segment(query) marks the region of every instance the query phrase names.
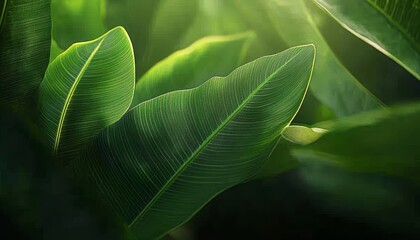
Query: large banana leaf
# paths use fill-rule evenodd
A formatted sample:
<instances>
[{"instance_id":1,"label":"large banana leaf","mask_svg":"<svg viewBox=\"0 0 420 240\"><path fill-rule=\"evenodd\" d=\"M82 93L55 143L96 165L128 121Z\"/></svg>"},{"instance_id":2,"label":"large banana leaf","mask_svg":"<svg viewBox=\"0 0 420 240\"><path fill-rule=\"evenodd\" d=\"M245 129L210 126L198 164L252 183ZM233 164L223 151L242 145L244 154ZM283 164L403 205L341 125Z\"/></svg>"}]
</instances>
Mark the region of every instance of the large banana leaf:
<instances>
[{"instance_id":1,"label":"large banana leaf","mask_svg":"<svg viewBox=\"0 0 420 240\"><path fill-rule=\"evenodd\" d=\"M241 9L249 19L259 19L266 16L259 16L266 14L273 27L273 31L290 46L304 44L311 42L315 44L317 48L317 61L311 86L312 93L324 104L333 110L338 117L347 116L380 107L383 104L365 88L341 63L330 48L324 38L319 29L316 21L313 17L305 4L304 0L251 0L243 1L235 0L239 9ZM266 34L274 34L271 32L266 32Z\"/></svg>"},{"instance_id":2,"label":"large banana leaf","mask_svg":"<svg viewBox=\"0 0 420 240\"><path fill-rule=\"evenodd\" d=\"M94 41L74 44L69 49L59 56L49 65L39 90L39 96L40 126L53 153L68 157L74 154L104 128L119 120L129 107L133 97L135 79L133 50L128 36L123 28L117 27Z\"/></svg>"},{"instance_id":3,"label":"large banana leaf","mask_svg":"<svg viewBox=\"0 0 420 240\"><path fill-rule=\"evenodd\" d=\"M34 91L42 80L43 76L48 64L50 43L51 28L50 1L46 0L0 0L1 13L0 18L0 105L6 105L10 108L15 108L22 103L24 96Z\"/></svg>"},{"instance_id":4,"label":"large banana leaf","mask_svg":"<svg viewBox=\"0 0 420 240\"><path fill-rule=\"evenodd\" d=\"M346 29L364 41L377 49L395 61L420 80L420 1L416 0L354 0L350 1L334 0L314 0L317 4L333 17L340 24Z\"/></svg>"},{"instance_id":5,"label":"large banana leaf","mask_svg":"<svg viewBox=\"0 0 420 240\"><path fill-rule=\"evenodd\" d=\"M80 0L74 1L52 0L51 2L53 26L52 36L60 48L66 49L73 43L78 42L87 41L103 34L106 32L104 20L105 14L105 4L104 0Z\"/></svg>"},{"instance_id":6,"label":"large banana leaf","mask_svg":"<svg viewBox=\"0 0 420 240\"><path fill-rule=\"evenodd\" d=\"M132 105L133 107L142 102L171 91L192 88L198 86L213 76L224 76L240 65L248 49L250 41L253 36L251 32L242 34L226 36L213 36L204 38L196 42L187 48L176 52L160 62L153 67L141 78L136 86L135 94Z\"/></svg>"},{"instance_id":7,"label":"large banana leaf","mask_svg":"<svg viewBox=\"0 0 420 240\"><path fill-rule=\"evenodd\" d=\"M172 92L142 103L126 114L120 121L103 131L82 155L80 159L72 162L72 168L77 176L94 185L94 187L129 225L139 239L150 239L157 238L186 221L204 205L219 193L255 175L274 148L283 129L290 123L300 107L308 87L313 68L314 58L314 45L306 45L290 49L278 54L258 59L237 69L225 78L217 77L209 80L197 88Z\"/></svg>"}]
</instances>

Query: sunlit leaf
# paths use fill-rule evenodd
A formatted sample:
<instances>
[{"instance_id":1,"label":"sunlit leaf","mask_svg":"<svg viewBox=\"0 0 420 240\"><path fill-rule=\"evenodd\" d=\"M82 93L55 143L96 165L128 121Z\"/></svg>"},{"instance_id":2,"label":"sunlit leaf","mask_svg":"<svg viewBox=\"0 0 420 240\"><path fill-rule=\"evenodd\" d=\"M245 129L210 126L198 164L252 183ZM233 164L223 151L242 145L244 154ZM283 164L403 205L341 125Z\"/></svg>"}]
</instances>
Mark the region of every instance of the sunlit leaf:
<instances>
[{"instance_id":1,"label":"sunlit leaf","mask_svg":"<svg viewBox=\"0 0 420 240\"><path fill-rule=\"evenodd\" d=\"M174 53L157 64L148 71L138 82L136 86L135 95L132 105L133 107L144 101L158 96L165 93L172 91L192 88L200 85L213 76L225 76L241 64L244 56L248 49L250 41L253 37L252 33L244 33L244 34L225 36L214 36L203 38L187 48Z\"/></svg>"},{"instance_id":2,"label":"sunlit leaf","mask_svg":"<svg viewBox=\"0 0 420 240\"><path fill-rule=\"evenodd\" d=\"M313 67L314 55L313 44L290 49L278 54L258 59L237 69L225 78L217 77L209 80L197 88L172 92L142 103L126 114L120 121L103 131L88 148L79 160L72 162L75 174L94 186L114 209L121 216L140 239L154 239L185 222L209 201L222 191L254 176L261 167L277 143L283 129L290 123L300 107L308 87Z\"/></svg>"},{"instance_id":3,"label":"sunlit leaf","mask_svg":"<svg viewBox=\"0 0 420 240\"><path fill-rule=\"evenodd\" d=\"M314 0L317 4L333 17L340 24L349 31L367 43L371 45L395 61L420 80L420 1L416 0L354 0L350 1L334 0Z\"/></svg>"},{"instance_id":4,"label":"sunlit leaf","mask_svg":"<svg viewBox=\"0 0 420 240\"><path fill-rule=\"evenodd\" d=\"M288 127L283 131L282 136L284 138L288 141L296 144L303 145L307 145L316 141L323 135L327 132L327 130L322 128L311 128L303 126L295 125L293 125Z\"/></svg>"},{"instance_id":5,"label":"sunlit leaf","mask_svg":"<svg viewBox=\"0 0 420 240\"><path fill-rule=\"evenodd\" d=\"M17 108L24 100L25 95L32 94L41 82L48 64L50 43L51 27L50 1L46 0L0 0L0 7L1 10L0 21L0 105L6 105L10 108Z\"/></svg>"},{"instance_id":6,"label":"sunlit leaf","mask_svg":"<svg viewBox=\"0 0 420 240\"><path fill-rule=\"evenodd\" d=\"M123 28L118 27L97 39L89 42L79 43L73 45L50 64L39 90L39 98L40 126L53 153L65 157L72 156L102 129L115 122L126 112L131 103L134 90L134 59L131 44L128 36Z\"/></svg>"}]
</instances>

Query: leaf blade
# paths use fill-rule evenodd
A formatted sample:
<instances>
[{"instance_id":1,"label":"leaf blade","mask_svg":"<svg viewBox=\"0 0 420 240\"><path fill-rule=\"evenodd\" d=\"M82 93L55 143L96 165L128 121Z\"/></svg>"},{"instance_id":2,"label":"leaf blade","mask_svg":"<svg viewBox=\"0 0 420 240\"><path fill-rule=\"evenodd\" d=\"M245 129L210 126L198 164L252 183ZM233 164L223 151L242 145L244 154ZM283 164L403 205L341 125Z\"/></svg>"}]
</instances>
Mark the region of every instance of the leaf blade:
<instances>
[{"instance_id":1,"label":"leaf blade","mask_svg":"<svg viewBox=\"0 0 420 240\"><path fill-rule=\"evenodd\" d=\"M76 175L94 184L97 189L118 214L124 218L138 236L144 238L156 238L186 221L207 202L220 192L255 175L276 144L283 128L288 125L298 110L308 87L313 68L314 52L313 46L303 46L290 49L279 54L258 59L237 69L225 78L213 78L197 88L172 92L142 103L132 110L119 122L103 131L78 161L72 166ZM215 98L225 97L224 101L208 101Z\"/></svg>"},{"instance_id":2,"label":"leaf blade","mask_svg":"<svg viewBox=\"0 0 420 240\"><path fill-rule=\"evenodd\" d=\"M48 68L44 79L40 86L39 105L40 118L39 123L54 155L59 155L65 158L74 156L78 150L104 128L117 121L127 111L133 97L134 85L134 57L129 37L123 28L118 27L114 29L97 39L89 42L75 44L53 61Z\"/></svg>"}]
</instances>

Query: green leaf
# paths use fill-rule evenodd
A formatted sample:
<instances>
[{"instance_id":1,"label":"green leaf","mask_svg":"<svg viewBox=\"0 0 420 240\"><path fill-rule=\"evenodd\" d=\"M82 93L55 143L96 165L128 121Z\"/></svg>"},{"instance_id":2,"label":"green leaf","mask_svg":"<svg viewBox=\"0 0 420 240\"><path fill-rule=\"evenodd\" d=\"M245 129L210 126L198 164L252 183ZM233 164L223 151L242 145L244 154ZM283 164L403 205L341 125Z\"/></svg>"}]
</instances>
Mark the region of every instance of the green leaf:
<instances>
[{"instance_id":1,"label":"green leaf","mask_svg":"<svg viewBox=\"0 0 420 240\"><path fill-rule=\"evenodd\" d=\"M0 23L0 104L12 108L18 108L22 105L25 96L33 93L41 82L48 64L50 43L51 28L50 1L46 0L0 0L0 6L1 10Z\"/></svg>"},{"instance_id":2,"label":"green leaf","mask_svg":"<svg viewBox=\"0 0 420 240\"><path fill-rule=\"evenodd\" d=\"M142 102L171 91L197 87L210 78L214 76L224 76L240 65L249 46L250 41L253 37L252 33L245 33L243 34L224 36L213 36L204 38L196 42L187 48L174 53L157 64L153 67L141 78L136 86L135 95L132 105L133 107Z\"/></svg>"},{"instance_id":3,"label":"green leaf","mask_svg":"<svg viewBox=\"0 0 420 240\"><path fill-rule=\"evenodd\" d=\"M217 77L211 79L197 88L172 92L142 103L130 111L117 123L104 130L72 166L76 175L94 186L119 215L123 218L140 239L151 239L159 237L188 220L209 201L219 193L254 176L261 167L276 145L283 129L290 123L300 107L308 87L313 67L315 50L313 44L290 49L278 54L258 59L237 69L225 78Z\"/></svg>"},{"instance_id":4,"label":"green leaf","mask_svg":"<svg viewBox=\"0 0 420 240\"><path fill-rule=\"evenodd\" d=\"M342 64L332 51L318 28L317 22L313 17L304 2L304 0L249 0L247 1L237 1L238 8L242 10L246 16L251 19L259 19L260 12L265 13L271 21L268 24L273 26L273 31L289 46L304 44L310 42L315 44L317 48L317 61L311 86L311 90L315 97L327 106L333 110L338 117L347 116L374 109L382 106L382 103L365 88ZM273 34L271 31L265 34Z\"/></svg>"},{"instance_id":5,"label":"green leaf","mask_svg":"<svg viewBox=\"0 0 420 240\"><path fill-rule=\"evenodd\" d=\"M99 38L90 42L78 43L73 45L50 64L39 90L39 97L40 125L51 149L54 154L69 157L75 154L100 131L120 119L130 106L133 97L135 77L133 52L129 37L123 28L117 27Z\"/></svg>"},{"instance_id":6,"label":"green leaf","mask_svg":"<svg viewBox=\"0 0 420 240\"><path fill-rule=\"evenodd\" d=\"M377 111L333 122L328 122L316 125L331 130L314 143L298 149L293 153L298 159L313 158L321 159L325 162L351 171L377 173L396 176L410 179L420 184L420 178L418 171L420 168L420 161L419 146L417 137L420 133L419 129L417 126L420 120L420 104L414 104L389 110Z\"/></svg>"},{"instance_id":7,"label":"green leaf","mask_svg":"<svg viewBox=\"0 0 420 240\"><path fill-rule=\"evenodd\" d=\"M104 25L105 5L104 0L78 0L74 1L52 0L51 2L53 25L52 36L60 48L67 49L72 44L76 42L86 41L97 37L105 33L106 29Z\"/></svg>"},{"instance_id":8,"label":"green leaf","mask_svg":"<svg viewBox=\"0 0 420 240\"><path fill-rule=\"evenodd\" d=\"M420 1L416 0L389 0L355 0L351 1L333 0L314 0L318 5L328 13L341 25L356 36L386 55L402 66L420 81Z\"/></svg>"}]
</instances>

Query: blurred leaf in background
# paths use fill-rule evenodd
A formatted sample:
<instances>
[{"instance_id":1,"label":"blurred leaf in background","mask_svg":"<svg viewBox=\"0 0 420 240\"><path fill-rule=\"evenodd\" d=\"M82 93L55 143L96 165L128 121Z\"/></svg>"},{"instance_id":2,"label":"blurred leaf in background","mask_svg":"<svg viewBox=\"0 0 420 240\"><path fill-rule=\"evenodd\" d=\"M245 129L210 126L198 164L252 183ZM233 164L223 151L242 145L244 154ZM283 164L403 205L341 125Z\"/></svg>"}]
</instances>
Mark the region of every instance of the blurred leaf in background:
<instances>
[{"instance_id":1,"label":"blurred leaf in background","mask_svg":"<svg viewBox=\"0 0 420 240\"><path fill-rule=\"evenodd\" d=\"M126 28L132 40L136 59L137 78L141 77L148 69L156 63L169 55L174 51L180 49L179 42L183 35L195 18L197 5L197 1L185 0L165 0L149 1L127 0L107 0L107 5L109 10L106 17L107 27L114 27L120 25Z\"/></svg>"},{"instance_id":2,"label":"blurred leaf in background","mask_svg":"<svg viewBox=\"0 0 420 240\"><path fill-rule=\"evenodd\" d=\"M197 41L187 48L176 52L172 54L151 68L137 83L134 98L132 104L132 108L142 102L166 93L177 90L189 89L200 85L209 79L216 76L226 76L243 62L243 60L248 51L250 44L254 37L252 31L240 34L224 36L208 36Z\"/></svg>"},{"instance_id":3,"label":"blurred leaf in background","mask_svg":"<svg viewBox=\"0 0 420 240\"><path fill-rule=\"evenodd\" d=\"M106 32L106 29L104 24L105 8L105 4L104 0L51 0L52 16L53 25L52 36L60 49L67 49L72 44L78 42L87 41L98 37Z\"/></svg>"}]
</instances>

